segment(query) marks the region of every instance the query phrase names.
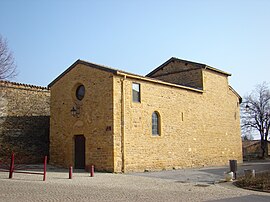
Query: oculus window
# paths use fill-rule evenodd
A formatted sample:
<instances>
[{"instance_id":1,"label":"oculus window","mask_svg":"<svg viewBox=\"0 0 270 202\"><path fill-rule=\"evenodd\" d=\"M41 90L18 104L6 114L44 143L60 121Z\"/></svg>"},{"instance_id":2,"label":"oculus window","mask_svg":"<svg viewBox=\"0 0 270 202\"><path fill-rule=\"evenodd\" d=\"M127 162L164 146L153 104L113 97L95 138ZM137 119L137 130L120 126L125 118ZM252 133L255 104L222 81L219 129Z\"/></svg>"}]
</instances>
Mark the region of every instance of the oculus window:
<instances>
[{"instance_id":1,"label":"oculus window","mask_svg":"<svg viewBox=\"0 0 270 202\"><path fill-rule=\"evenodd\" d=\"M133 102L141 102L141 97L140 92L141 94L140 89L140 84L136 83L132 83L132 92Z\"/></svg>"},{"instance_id":2,"label":"oculus window","mask_svg":"<svg viewBox=\"0 0 270 202\"><path fill-rule=\"evenodd\" d=\"M85 94L85 89L84 85L79 85L76 90L76 97L78 100L82 100L84 98Z\"/></svg>"},{"instance_id":3,"label":"oculus window","mask_svg":"<svg viewBox=\"0 0 270 202\"><path fill-rule=\"evenodd\" d=\"M153 112L152 115L152 135L155 136L159 136L160 134L160 116L158 112Z\"/></svg>"}]
</instances>

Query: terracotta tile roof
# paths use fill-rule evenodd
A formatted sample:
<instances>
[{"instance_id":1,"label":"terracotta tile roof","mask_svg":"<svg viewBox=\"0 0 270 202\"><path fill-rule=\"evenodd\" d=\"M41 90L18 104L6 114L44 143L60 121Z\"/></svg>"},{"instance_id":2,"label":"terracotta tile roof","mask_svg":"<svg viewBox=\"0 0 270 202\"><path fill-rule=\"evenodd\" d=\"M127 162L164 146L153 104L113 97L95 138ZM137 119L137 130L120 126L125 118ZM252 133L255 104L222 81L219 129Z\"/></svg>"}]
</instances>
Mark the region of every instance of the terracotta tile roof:
<instances>
[{"instance_id":1,"label":"terracotta tile roof","mask_svg":"<svg viewBox=\"0 0 270 202\"><path fill-rule=\"evenodd\" d=\"M25 88L45 90L49 90L49 88L45 87L39 86L28 84L21 83L8 81L4 80L0 80L0 86L5 86L16 87L14 86L18 87L22 87Z\"/></svg>"}]
</instances>

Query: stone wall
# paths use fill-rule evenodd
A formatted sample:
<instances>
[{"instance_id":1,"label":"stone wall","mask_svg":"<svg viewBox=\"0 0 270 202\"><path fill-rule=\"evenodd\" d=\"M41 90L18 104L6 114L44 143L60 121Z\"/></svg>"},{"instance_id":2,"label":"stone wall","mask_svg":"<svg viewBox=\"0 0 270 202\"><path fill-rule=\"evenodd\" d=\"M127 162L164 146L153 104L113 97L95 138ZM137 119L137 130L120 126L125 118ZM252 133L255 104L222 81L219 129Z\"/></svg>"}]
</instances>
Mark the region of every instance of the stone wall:
<instances>
[{"instance_id":1,"label":"stone wall","mask_svg":"<svg viewBox=\"0 0 270 202\"><path fill-rule=\"evenodd\" d=\"M195 88L199 89L203 89L203 86L202 73L201 69L203 65L179 60L173 60L173 61L166 65L158 71L151 75L152 78L155 78L163 81L181 85Z\"/></svg>"},{"instance_id":2,"label":"stone wall","mask_svg":"<svg viewBox=\"0 0 270 202\"><path fill-rule=\"evenodd\" d=\"M78 60L51 84L51 120L50 151L52 164L67 167L74 164L75 153L74 148L74 136L79 135L85 136L85 165L89 166L93 164L97 170L104 170L114 172L125 172L208 166L228 164L229 159L235 159L242 163L239 105L239 98L228 85L227 75L207 69L200 69L200 73L194 75L194 83L198 82L203 90L186 87L123 72ZM160 122L161 136L152 136L152 114L155 110L160 114ZM141 102L132 102L132 82L140 83L141 87ZM85 97L81 101L75 98L76 88L81 85L85 86ZM72 116L70 110L79 107L80 111L79 116Z\"/></svg>"},{"instance_id":3,"label":"stone wall","mask_svg":"<svg viewBox=\"0 0 270 202\"><path fill-rule=\"evenodd\" d=\"M0 81L0 160L5 161L10 158L11 153L14 152L16 157L15 156L16 163L42 163L44 155L49 155L49 120L50 110L49 112L50 105L49 101L50 95L50 91L46 88L35 86L3 81Z\"/></svg>"},{"instance_id":4,"label":"stone wall","mask_svg":"<svg viewBox=\"0 0 270 202\"><path fill-rule=\"evenodd\" d=\"M74 68L72 69L51 86L51 117L50 144L51 164L66 167L71 165L74 166L75 158L75 143L74 139L76 135L83 135L85 138L85 164L86 168L91 165L95 165L95 169L101 171L108 171L113 172L113 108L112 104L113 100L113 89L112 74L104 71L86 66L86 65L79 64ZM76 88L80 85L85 85L85 96L81 101L75 98ZM70 110L74 107L80 107L80 115L73 117Z\"/></svg>"},{"instance_id":5,"label":"stone wall","mask_svg":"<svg viewBox=\"0 0 270 202\"><path fill-rule=\"evenodd\" d=\"M155 170L192 167L198 167L218 165L226 165L230 159L235 159L242 163L239 105L239 99L230 89L228 83L227 76L208 70L203 70L202 73L205 90L200 92L177 87L170 86L135 78L127 75L127 78L121 77L115 77L114 82L114 99L115 155L115 171L133 172L134 171ZM160 126L161 130L161 136L152 136L152 113L156 111L159 113L161 122ZM136 103L132 102L132 82L141 83L141 103ZM122 88L124 88L124 97L125 102L121 104L121 99ZM125 128L120 128L122 122Z\"/></svg>"}]
</instances>

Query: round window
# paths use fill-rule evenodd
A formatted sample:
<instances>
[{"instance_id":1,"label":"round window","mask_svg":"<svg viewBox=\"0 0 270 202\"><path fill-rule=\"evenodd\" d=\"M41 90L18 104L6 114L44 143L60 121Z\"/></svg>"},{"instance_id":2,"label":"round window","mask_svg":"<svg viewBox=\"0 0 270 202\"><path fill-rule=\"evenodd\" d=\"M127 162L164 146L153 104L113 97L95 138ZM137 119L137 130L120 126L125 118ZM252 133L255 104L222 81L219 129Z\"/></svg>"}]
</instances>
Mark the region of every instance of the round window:
<instances>
[{"instance_id":1,"label":"round window","mask_svg":"<svg viewBox=\"0 0 270 202\"><path fill-rule=\"evenodd\" d=\"M81 85L77 87L76 92L76 97L78 100L82 100L84 97L85 93L85 89L84 85Z\"/></svg>"}]
</instances>

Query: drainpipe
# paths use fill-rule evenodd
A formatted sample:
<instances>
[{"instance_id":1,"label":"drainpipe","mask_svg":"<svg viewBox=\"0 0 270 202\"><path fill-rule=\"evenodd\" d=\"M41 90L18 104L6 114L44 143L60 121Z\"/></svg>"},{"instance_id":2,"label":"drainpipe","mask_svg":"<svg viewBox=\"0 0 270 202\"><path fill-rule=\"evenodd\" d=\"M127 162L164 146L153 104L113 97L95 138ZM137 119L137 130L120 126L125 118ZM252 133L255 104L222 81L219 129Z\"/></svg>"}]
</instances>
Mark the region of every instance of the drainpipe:
<instances>
[{"instance_id":1,"label":"drainpipe","mask_svg":"<svg viewBox=\"0 0 270 202\"><path fill-rule=\"evenodd\" d=\"M124 142L125 134L125 84L126 76L125 74L122 80L121 78L121 149L122 161L122 165L121 170L124 174L125 170L125 140Z\"/></svg>"}]
</instances>

